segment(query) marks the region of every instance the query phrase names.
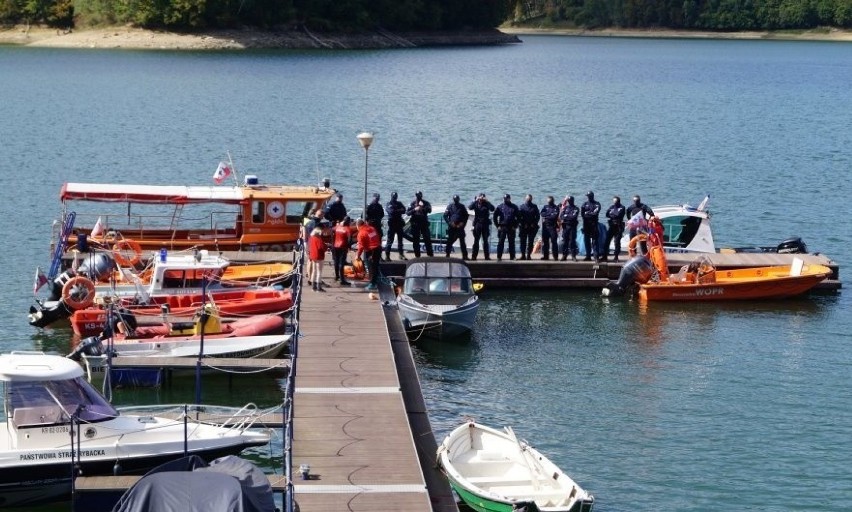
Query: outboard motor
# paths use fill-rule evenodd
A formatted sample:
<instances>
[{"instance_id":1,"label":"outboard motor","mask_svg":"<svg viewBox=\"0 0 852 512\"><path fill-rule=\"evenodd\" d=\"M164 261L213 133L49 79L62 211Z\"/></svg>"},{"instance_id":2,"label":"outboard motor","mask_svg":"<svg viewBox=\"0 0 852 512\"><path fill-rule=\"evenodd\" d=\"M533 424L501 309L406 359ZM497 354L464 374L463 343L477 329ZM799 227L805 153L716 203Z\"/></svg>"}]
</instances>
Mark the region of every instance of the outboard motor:
<instances>
[{"instance_id":1,"label":"outboard motor","mask_svg":"<svg viewBox=\"0 0 852 512\"><path fill-rule=\"evenodd\" d=\"M799 237L791 237L778 244L777 251L780 254L804 254L808 252L807 247L803 240Z\"/></svg>"},{"instance_id":2,"label":"outboard motor","mask_svg":"<svg viewBox=\"0 0 852 512\"><path fill-rule=\"evenodd\" d=\"M87 256L82 260L77 270L77 275L84 275L93 281L99 281L103 277L109 277L116 266L112 258L108 253L102 252L98 252Z\"/></svg>"},{"instance_id":3,"label":"outboard motor","mask_svg":"<svg viewBox=\"0 0 852 512\"><path fill-rule=\"evenodd\" d=\"M99 356L104 354L104 349L101 336L92 336L81 340L73 351L66 356L66 357L75 361L80 361L84 353L87 356Z\"/></svg>"},{"instance_id":4,"label":"outboard motor","mask_svg":"<svg viewBox=\"0 0 852 512\"><path fill-rule=\"evenodd\" d=\"M638 255L627 261L621 271L618 280L607 284L602 290L602 296L614 296L623 295L632 284L636 283L640 284L647 283L651 278L654 271L653 263L645 256Z\"/></svg>"}]
</instances>

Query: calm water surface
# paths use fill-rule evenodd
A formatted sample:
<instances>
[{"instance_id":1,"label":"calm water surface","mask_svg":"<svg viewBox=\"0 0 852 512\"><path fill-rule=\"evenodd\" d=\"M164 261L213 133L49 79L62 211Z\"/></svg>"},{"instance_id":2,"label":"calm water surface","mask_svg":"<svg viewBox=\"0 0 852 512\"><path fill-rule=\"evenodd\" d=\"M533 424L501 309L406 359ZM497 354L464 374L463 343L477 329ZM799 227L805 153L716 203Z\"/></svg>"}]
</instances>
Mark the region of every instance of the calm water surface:
<instances>
[{"instance_id":1,"label":"calm water surface","mask_svg":"<svg viewBox=\"0 0 852 512\"><path fill-rule=\"evenodd\" d=\"M377 134L369 159L369 188L385 195L396 189L405 200L419 189L438 207L453 195L524 193L580 196L592 188L602 199L639 193L652 205L699 201L708 192L718 245L771 244L794 233L849 271L852 147L852 44L744 41L682 41L527 37L523 45L492 48L340 52L278 51L231 53L100 51L0 48L0 205L4 245L0 283L0 349L67 350L70 333L62 328L38 333L26 324L34 267L49 264L48 244L60 186L65 181L208 184L217 163L229 150L240 173L257 173L262 181L310 184L327 175L355 207L363 196L364 155L354 136L365 128ZM601 511L746 509L779 511L852 509L852 408L851 302L848 294L813 296L792 301L722 305L654 305L644 308L630 301L604 301L593 291L533 292L486 290L475 334L469 345L419 344L414 348L436 436L440 439L466 415L492 425L510 424L596 496ZM210 402L243 402L258 396L275 403L278 383L260 378L235 391L213 384L204 396ZM115 399L123 403L189 400L193 394L170 390L139 392L121 390ZM270 469L277 455L256 455Z\"/></svg>"}]
</instances>

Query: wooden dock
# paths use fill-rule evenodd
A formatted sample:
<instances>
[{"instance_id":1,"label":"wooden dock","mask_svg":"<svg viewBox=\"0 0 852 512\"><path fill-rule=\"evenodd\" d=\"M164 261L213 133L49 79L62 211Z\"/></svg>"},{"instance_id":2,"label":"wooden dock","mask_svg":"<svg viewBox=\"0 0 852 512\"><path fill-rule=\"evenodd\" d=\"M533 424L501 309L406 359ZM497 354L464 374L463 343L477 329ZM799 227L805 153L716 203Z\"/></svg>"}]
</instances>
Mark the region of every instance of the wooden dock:
<instances>
[{"instance_id":1,"label":"wooden dock","mask_svg":"<svg viewBox=\"0 0 852 512\"><path fill-rule=\"evenodd\" d=\"M448 484L434 467L436 444L429 427L424 403L411 398L411 393L420 397L420 386L405 333L389 332L381 301L371 300L363 288L331 286L324 292L315 292L307 286L302 295L300 326L302 337L299 341L293 409L294 416L293 469L296 476L301 463L310 465L310 478L294 480L295 499L301 512L340 510L361 511L457 511L456 505Z\"/></svg>"},{"instance_id":2,"label":"wooden dock","mask_svg":"<svg viewBox=\"0 0 852 512\"><path fill-rule=\"evenodd\" d=\"M618 262L585 262L581 256L578 261L564 261L542 260L540 254L534 254L532 260L509 260L505 253L502 261L497 261L493 253L490 260L479 259L468 262L473 280L484 283L487 288L602 288L611 280L617 279L628 257L624 253ZM807 264L818 264L828 266L832 271L832 275L817 286L817 290L838 291L842 286L839 276L839 265L825 255L815 254L739 253L716 253L709 256L718 269L754 267L791 264L794 257L800 257ZM397 253L392 253L392 262L382 262L383 274L399 280L404 276L405 262L398 259ZM681 266L690 264L699 255L695 254L667 254L670 272L677 272Z\"/></svg>"}]
</instances>

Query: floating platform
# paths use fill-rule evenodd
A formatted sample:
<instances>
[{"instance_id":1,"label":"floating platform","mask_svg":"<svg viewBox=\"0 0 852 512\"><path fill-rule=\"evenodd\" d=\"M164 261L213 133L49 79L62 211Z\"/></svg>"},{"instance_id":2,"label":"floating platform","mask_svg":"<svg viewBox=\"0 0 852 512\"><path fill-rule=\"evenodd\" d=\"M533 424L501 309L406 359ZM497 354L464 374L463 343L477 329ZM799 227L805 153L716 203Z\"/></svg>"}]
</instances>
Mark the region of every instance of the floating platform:
<instances>
[{"instance_id":1,"label":"floating platform","mask_svg":"<svg viewBox=\"0 0 852 512\"><path fill-rule=\"evenodd\" d=\"M531 260L509 260L505 253L502 261L497 261L493 253L490 260L479 259L467 261L474 280L485 284L487 288L589 288L596 289L603 288L609 281L617 279L624 264L629 258L625 255L618 261L583 261L583 257L578 257L578 261L566 261L542 260L541 254L534 254ZM817 286L816 290L837 291L843 286L839 278L839 265L825 255L815 254L739 253L717 253L709 256L718 269L788 265L797 257L809 264L825 265L832 270L832 275ZM398 281L404 277L406 262L399 259L398 254L392 253L390 262L382 261L382 273ZM667 254L670 272L675 273L682 267L694 261L698 254Z\"/></svg>"}]
</instances>

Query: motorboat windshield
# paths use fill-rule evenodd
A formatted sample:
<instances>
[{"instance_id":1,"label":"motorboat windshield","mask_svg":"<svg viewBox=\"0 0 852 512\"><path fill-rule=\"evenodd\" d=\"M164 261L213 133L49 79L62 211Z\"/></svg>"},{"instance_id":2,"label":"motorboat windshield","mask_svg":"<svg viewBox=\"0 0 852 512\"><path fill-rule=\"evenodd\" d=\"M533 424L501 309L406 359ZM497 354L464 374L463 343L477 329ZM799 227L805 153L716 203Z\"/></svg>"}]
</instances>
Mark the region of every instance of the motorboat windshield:
<instances>
[{"instance_id":1,"label":"motorboat windshield","mask_svg":"<svg viewBox=\"0 0 852 512\"><path fill-rule=\"evenodd\" d=\"M72 415L77 414L78 420L86 422L96 422L114 418L120 414L81 376L63 380L19 381L15 380L2 382L4 389L4 411L7 418L11 418L17 427L56 425L70 423Z\"/></svg>"},{"instance_id":2,"label":"motorboat windshield","mask_svg":"<svg viewBox=\"0 0 852 512\"><path fill-rule=\"evenodd\" d=\"M472 280L469 269L463 262L444 259L434 259L422 258L408 264L405 277L404 294L455 295L469 295L473 294Z\"/></svg>"}]
</instances>

